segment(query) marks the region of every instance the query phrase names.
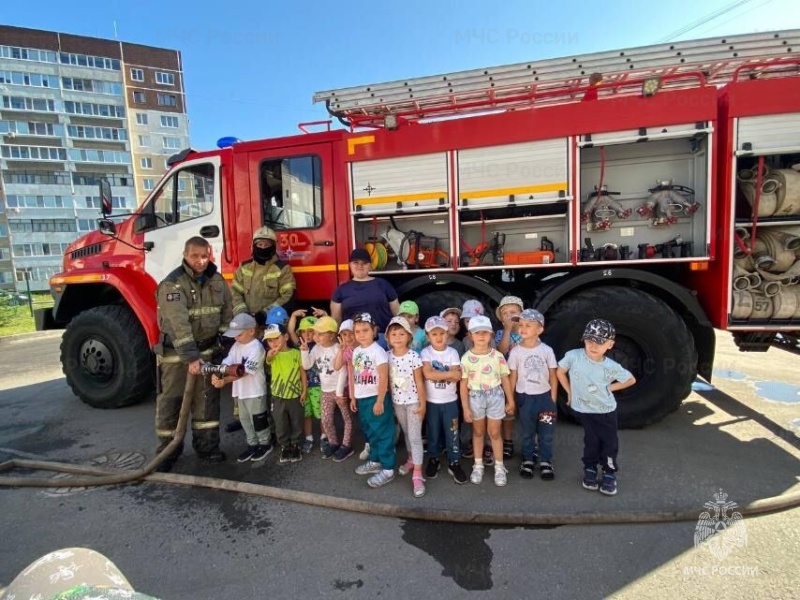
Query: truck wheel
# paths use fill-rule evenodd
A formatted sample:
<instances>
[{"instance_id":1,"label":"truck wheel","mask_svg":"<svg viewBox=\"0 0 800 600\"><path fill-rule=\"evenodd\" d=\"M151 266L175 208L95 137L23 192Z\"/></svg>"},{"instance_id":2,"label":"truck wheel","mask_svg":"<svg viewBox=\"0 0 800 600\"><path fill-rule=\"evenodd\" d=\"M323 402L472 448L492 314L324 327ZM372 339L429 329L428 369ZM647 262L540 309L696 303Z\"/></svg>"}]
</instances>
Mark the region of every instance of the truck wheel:
<instances>
[{"instance_id":1,"label":"truck wheel","mask_svg":"<svg viewBox=\"0 0 800 600\"><path fill-rule=\"evenodd\" d=\"M592 319L601 318L611 321L616 329L615 346L607 355L633 373L637 383L631 388L616 393L620 428L639 428L657 422L676 410L689 394L697 373L697 353L692 336L684 322L676 312L661 300L643 291L619 286L606 286L582 291L559 302L555 311L548 317L543 338L554 350L558 360L570 349L582 347L581 337L586 324ZM562 391L559 398L560 409L571 417L576 418L575 412L565 406L566 398Z\"/></svg>"},{"instance_id":2,"label":"truck wheel","mask_svg":"<svg viewBox=\"0 0 800 600\"><path fill-rule=\"evenodd\" d=\"M67 382L75 394L85 403L96 408L118 408L138 402L149 395L154 390L154 367L152 355L143 330L136 317L127 306L97 306L78 314L68 325L61 342L61 362Z\"/></svg>"}]
</instances>

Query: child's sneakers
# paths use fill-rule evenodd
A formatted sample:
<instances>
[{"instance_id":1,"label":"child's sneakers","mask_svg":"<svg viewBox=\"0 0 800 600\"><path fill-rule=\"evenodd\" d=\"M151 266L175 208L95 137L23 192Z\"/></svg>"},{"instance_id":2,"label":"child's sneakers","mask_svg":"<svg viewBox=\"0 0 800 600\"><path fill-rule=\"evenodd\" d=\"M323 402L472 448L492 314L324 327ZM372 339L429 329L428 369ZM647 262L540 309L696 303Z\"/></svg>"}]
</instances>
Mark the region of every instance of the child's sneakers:
<instances>
[{"instance_id":1,"label":"child's sneakers","mask_svg":"<svg viewBox=\"0 0 800 600\"><path fill-rule=\"evenodd\" d=\"M495 464L494 469L494 481L495 485L501 487L507 485L507 470L503 464Z\"/></svg>"},{"instance_id":2,"label":"child's sneakers","mask_svg":"<svg viewBox=\"0 0 800 600\"><path fill-rule=\"evenodd\" d=\"M359 459L363 461L365 461L369 459L370 453L370 447L369 443L366 443L364 447L364 448L359 455Z\"/></svg>"},{"instance_id":3,"label":"child's sneakers","mask_svg":"<svg viewBox=\"0 0 800 600\"><path fill-rule=\"evenodd\" d=\"M345 446L343 445L338 447L333 456L333 461L338 463L343 461L347 459L354 454L354 452L351 446Z\"/></svg>"},{"instance_id":4,"label":"child's sneakers","mask_svg":"<svg viewBox=\"0 0 800 600\"><path fill-rule=\"evenodd\" d=\"M484 464L474 464L470 478L471 483L476 484L476 485L481 483L483 478L484 470Z\"/></svg>"},{"instance_id":5,"label":"child's sneakers","mask_svg":"<svg viewBox=\"0 0 800 600\"><path fill-rule=\"evenodd\" d=\"M313 450L314 444L313 439L305 438L302 444L302 452L305 454L311 454Z\"/></svg>"},{"instance_id":6,"label":"child's sneakers","mask_svg":"<svg viewBox=\"0 0 800 600\"><path fill-rule=\"evenodd\" d=\"M540 473L542 480L549 481L554 480L554 469L552 463L548 462L541 462L540 465Z\"/></svg>"},{"instance_id":7,"label":"child's sneakers","mask_svg":"<svg viewBox=\"0 0 800 600\"><path fill-rule=\"evenodd\" d=\"M431 457L428 462L426 468L425 476L429 479L434 479L437 477L440 466L440 459L438 458Z\"/></svg>"},{"instance_id":8,"label":"child's sneakers","mask_svg":"<svg viewBox=\"0 0 800 600\"><path fill-rule=\"evenodd\" d=\"M412 477L413 494L415 498L420 498L425 495L426 491L424 480L421 474L417 474L415 473Z\"/></svg>"},{"instance_id":9,"label":"child's sneakers","mask_svg":"<svg viewBox=\"0 0 800 600\"><path fill-rule=\"evenodd\" d=\"M299 445L295 444L291 449L290 462L294 463L302 461L302 454L301 449Z\"/></svg>"},{"instance_id":10,"label":"child's sneakers","mask_svg":"<svg viewBox=\"0 0 800 600\"><path fill-rule=\"evenodd\" d=\"M413 472L414 464L412 460L408 459L404 464L399 467L398 471L401 476L405 476L409 473Z\"/></svg>"},{"instance_id":11,"label":"child's sneakers","mask_svg":"<svg viewBox=\"0 0 800 600\"><path fill-rule=\"evenodd\" d=\"M287 463L291 461L292 453L292 448L288 446L282 446L280 450L279 463Z\"/></svg>"},{"instance_id":12,"label":"child's sneakers","mask_svg":"<svg viewBox=\"0 0 800 600\"><path fill-rule=\"evenodd\" d=\"M535 463L530 460L523 460L519 468L519 472L521 477L527 479L533 479L534 473Z\"/></svg>"},{"instance_id":13,"label":"child's sneakers","mask_svg":"<svg viewBox=\"0 0 800 600\"><path fill-rule=\"evenodd\" d=\"M449 464L448 468L448 472L453 478L456 484L460 485L466 483L467 477L460 464L456 461Z\"/></svg>"},{"instance_id":14,"label":"child's sneakers","mask_svg":"<svg viewBox=\"0 0 800 600\"><path fill-rule=\"evenodd\" d=\"M327 439L323 439L321 443L321 455L322 459L326 460L332 458L339 449L339 445L333 445L329 443Z\"/></svg>"},{"instance_id":15,"label":"child's sneakers","mask_svg":"<svg viewBox=\"0 0 800 600\"><path fill-rule=\"evenodd\" d=\"M614 473L604 473L602 483L600 487L600 492L604 494L609 496L617 494L617 483L616 478Z\"/></svg>"},{"instance_id":16,"label":"child's sneakers","mask_svg":"<svg viewBox=\"0 0 800 600\"><path fill-rule=\"evenodd\" d=\"M355 473L359 475L364 475L380 473L383 469L381 464L378 462L368 461L355 468Z\"/></svg>"},{"instance_id":17,"label":"child's sneakers","mask_svg":"<svg viewBox=\"0 0 800 600\"><path fill-rule=\"evenodd\" d=\"M381 487L391 482L395 478L395 474L394 470L387 470L381 469L371 477L370 477L367 482L370 488L376 488Z\"/></svg>"},{"instance_id":18,"label":"child's sneakers","mask_svg":"<svg viewBox=\"0 0 800 600\"><path fill-rule=\"evenodd\" d=\"M237 462L242 463L250 461L256 453L258 446L249 446L245 451L241 453L237 459Z\"/></svg>"},{"instance_id":19,"label":"child's sneakers","mask_svg":"<svg viewBox=\"0 0 800 600\"><path fill-rule=\"evenodd\" d=\"M320 443L319 447L323 458L330 458L333 454L333 450L331 450L331 445L327 437L320 437ZM326 453L329 455L326 457Z\"/></svg>"},{"instance_id":20,"label":"child's sneakers","mask_svg":"<svg viewBox=\"0 0 800 600\"><path fill-rule=\"evenodd\" d=\"M593 468L584 468L584 475L582 483L582 488L589 490L594 491L599 489L599 485L597 479L597 470Z\"/></svg>"},{"instance_id":21,"label":"child's sneakers","mask_svg":"<svg viewBox=\"0 0 800 600\"><path fill-rule=\"evenodd\" d=\"M273 446L269 444L264 445L258 445L254 453L251 457L250 460L254 462L258 462L264 460L273 450Z\"/></svg>"},{"instance_id":22,"label":"child's sneakers","mask_svg":"<svg viewBox=\"0 0 800 600\"><path fill-rule=\"evenodd\" d=\"M510 460L513 456L514 446L512 440L503 440L503 456L504 460Z\"/></svg>"},{"instance_id":23,"label":"child's sneakers","mask_svg":"<svg viewBox=\"0 0 800 600\"><path fill-rule=\"evenodd\" d=\"M488 445L484 447L483 456L483 461L484 465L488 466L492 466L494 463L493 450L491 446Z\"/></svg>"}]
</instances>

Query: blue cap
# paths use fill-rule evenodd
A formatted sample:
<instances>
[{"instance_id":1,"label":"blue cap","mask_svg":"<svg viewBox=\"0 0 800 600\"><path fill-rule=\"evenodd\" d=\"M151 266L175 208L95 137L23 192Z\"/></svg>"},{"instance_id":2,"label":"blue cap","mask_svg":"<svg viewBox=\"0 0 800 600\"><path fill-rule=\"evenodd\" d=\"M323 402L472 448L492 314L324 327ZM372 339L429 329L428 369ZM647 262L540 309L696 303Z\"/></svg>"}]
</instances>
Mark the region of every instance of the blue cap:
<instances>
[{"instance_id":1,"label":"blue cap","mask_svg":"<svg viewBox=\"0 0 800 600\"><path fill-rule=\"evenodd\" d=\"M266 324L272 324L287 325L289 318L289 316L286 310L281 306L273 306L267 313L267 317Z\"/></svg>"},{"instance_id":2,"label":"blue cap","mask_svg":"<svg viewBox=\"0 0 800 600\"><path fill-rule=\"evenodd\" d=\"M514 322L524 321L529 322L537 322L543 326L544 326L544 316L538 311L534 309L524 309L519 315L514 316L510 319Z\"/></svg>"}]
</instances>

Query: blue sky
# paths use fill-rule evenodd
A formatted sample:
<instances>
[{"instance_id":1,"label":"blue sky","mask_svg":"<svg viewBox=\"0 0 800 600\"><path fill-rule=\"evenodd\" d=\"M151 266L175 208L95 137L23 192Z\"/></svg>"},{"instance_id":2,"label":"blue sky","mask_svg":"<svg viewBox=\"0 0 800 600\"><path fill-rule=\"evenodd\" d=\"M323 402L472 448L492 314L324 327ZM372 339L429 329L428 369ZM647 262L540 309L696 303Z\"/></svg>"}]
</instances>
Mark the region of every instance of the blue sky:
<instances>
[{"instance_id":1,"label":"blue sky","mask_svg":"<svg viewBox=\"0 0 800 600\"><path fill-rule=\"evenodd\" d=\"M210 149L220 137L231 135L247 140L297 133L297 123L328 118L323 105L312 105L311 98L316 91L489 66L645 45L667 41L785 29L800 28L800 3L795 0L738 0L598 1L486 0L408 0L396 2L289 0L285 2L244 0L216 3L198 3L108 0L83 0L73 12L66 1L39 0L34 7L24 2L4 2L0 12L0 23L107 38L117 38L129 42L179 49L183 54L192 147Z\"/></svg>"}]
</instances>

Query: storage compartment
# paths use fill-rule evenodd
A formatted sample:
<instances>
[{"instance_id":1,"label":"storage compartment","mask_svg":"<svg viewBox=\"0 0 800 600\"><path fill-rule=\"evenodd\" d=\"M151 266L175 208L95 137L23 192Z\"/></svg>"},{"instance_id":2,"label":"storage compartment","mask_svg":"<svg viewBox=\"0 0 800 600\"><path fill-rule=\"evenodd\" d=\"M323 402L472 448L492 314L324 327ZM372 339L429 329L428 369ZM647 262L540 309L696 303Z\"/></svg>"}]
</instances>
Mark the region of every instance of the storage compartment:
<instances>
[{"instance_id":1,"label":"storage compartment","mask_svg":"<svg viewBox=\"0 0 800 600\"><path fill-rule=\"evenodd\" d=\"M372 270L385 271L412 269L440 269L449 268L453 265L448 210L439 212L408 215L400 214L389 216L382 215L364 216L355 216L354 228L357 245L366 248L372 258Z\"/></svg>"},{"instance_id":2,"label":"storage compartment","mask_svg":"<svg viewBox=\"0 0 800 600\"><path fill-rule=\"evenodd\" d=\"M709 131L695 127L687 138L687 127L662 128L666 139L651 139L645 134L636 142L613 144L614 134L607 134L609 145L599 147L589 146L603 140L585 138L579 154L580 174L580 223L581 237L578 255L580 262L627 260L688 260L708 257L708 246L711 208L708 201L709 185Z\"/></svg>"},{"instance_id":3,"label":"storage compartment","mask_svg":"<svg viewBox=\"0 0 800 600\"><path fill-rule=\"evenodd\" d=\"M800 121L787 118L785 126L795 128L791 130L794 147L789 146L788 128L783 131L782 137L770 138L768 134L776 131L777 117L761 117L741 120L738 148L751 148L764 147L767 142L774 146L784 141L785 152L764 156L739 156L736 160L736 182L734 199L733 263L731 267L732 294L729 324L757 326L776 325L800 325L800 202ZM748 154L747 149L737 152Z\"/></svg>"},{"instance_id":4,"label":"storage compartment","mask_svg":"<svg viewBox=\"0 0 800 600\"><path fill-rule=\"evenodd\" d=\"M569 226L568 203L564 201L552 204L476 211L460 211L460 239L459 264L461 268L517 266L527 266L531 267L569 262Z\"/></svg>"},{"instance_id":5,"label":"storage compartment","mask_svg":"<svg viewBox=\"0 0 800 600\"><path fill-rule=\"evenodd\" d=\"M458 263L460 268L475 268L515 266L537 266L569 262L569 206L571 198L570 185L569 138L554 139L458 151L458 230L459 234Z\"/></svg>"}]
</instances>

